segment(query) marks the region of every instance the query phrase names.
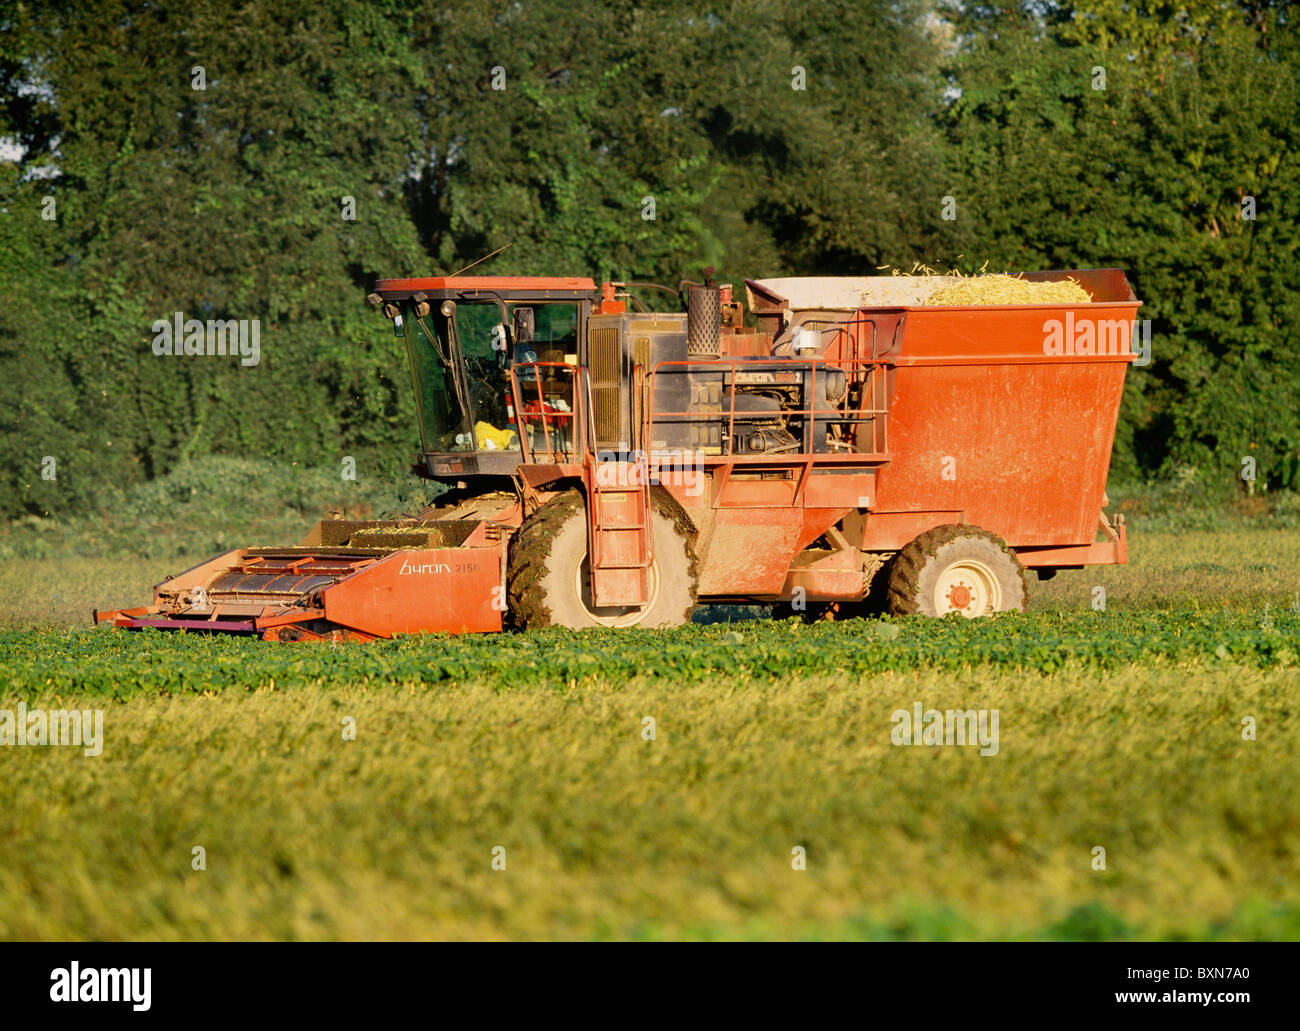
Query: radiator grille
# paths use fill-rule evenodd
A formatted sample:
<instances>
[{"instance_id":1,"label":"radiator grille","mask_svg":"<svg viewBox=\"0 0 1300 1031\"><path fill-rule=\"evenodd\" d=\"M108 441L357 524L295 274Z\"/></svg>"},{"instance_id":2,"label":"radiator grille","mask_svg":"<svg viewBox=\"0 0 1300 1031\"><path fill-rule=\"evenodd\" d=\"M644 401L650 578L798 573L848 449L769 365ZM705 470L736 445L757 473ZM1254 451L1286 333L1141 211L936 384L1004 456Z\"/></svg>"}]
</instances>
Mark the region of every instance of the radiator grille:
<instances>
[{"instance_id":1,"label":"radiator grille","mask_svg":"<svg viewBox=\"0 0 1300 1031\"><path fill-rule=\"evenodd\" d=\"M590 371L595 434L599 445L611 446L619 443L621 427L620 422L619 330L615 327L592 328L590 335Z\"/></svg>"}]
</instances>

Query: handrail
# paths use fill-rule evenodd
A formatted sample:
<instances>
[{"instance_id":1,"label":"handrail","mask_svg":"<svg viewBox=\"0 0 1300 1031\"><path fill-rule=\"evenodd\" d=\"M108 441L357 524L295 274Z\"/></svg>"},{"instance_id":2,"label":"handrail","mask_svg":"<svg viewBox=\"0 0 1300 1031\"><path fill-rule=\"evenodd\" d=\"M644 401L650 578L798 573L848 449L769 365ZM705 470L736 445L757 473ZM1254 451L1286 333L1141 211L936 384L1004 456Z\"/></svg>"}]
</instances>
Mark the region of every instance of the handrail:
<instances>
[{"instance_id":1,"label":"handrail","mask_svg":"<svg viewBox=\"0 0 1300 1031\"><path fill-rule=\"evenodd\" d=\"M746 370L774 373L772 386L806 386L806 396L812 400L809 407L780 409L781 418L804 418L802 447L805 453L811 451L809 435L817 422L844 424L866 424L885 419L889 413L888 406L876 406L873 398L864 397L859 407L847 410L836 407L818 407L818 369L839 369L847 374L854 369L864 369L869 374L856 382L867 384L871 373L890 364L875 353L873 332L873 358L829 359L819 355L802 358L783 358L772 360L745 358L723 358L661 361L655 364L646 375L648 396L644 412L642 442L653 442L652 430L655 423L670 420L676 422L716 422L724 414L726 418L726 434L722 444L724 454L731 455L737 419L743 424L771 418L771 413L736 413L736 372ZM729 402L725 413L713 411L657 411L654 405L655 384L658 376L706 371L723 371L722 386L731 386ZM783 383L775 379L776 373L794 373L801 378ZM883 436L873 451L887 451ZM755 365L765 366L760 370L754 370ZM873 445L877 444L873 431Z\"/></svg>"},{"instance_id":2,"label":"handrail","mask_svg":"<svg viewBox=\"0 0 1300 1031\"><path fill-rule=\"evenodd\" d=\"M521 454L526 464L534 464L535 454L527 423L540 420L548 463L557 463L566 458L575 459L581 442L572 427L591 433L589 418L579 418L584 412L585 400L579 386L585 379L585 369L563 362L529 362L513 364L508 370L517 423ZM569 378L569 412L549 411L557 395L552 394L549 400L542 390L542 369L562 370ZM518 371L529 369L536 371L532 381L536 388L537 411L527 411L524 406ZM561 444L565 444L563 432L565 420L576 420L566 423L571 430L567 447L556 448L552 443L553 428ZM589 394L590 384L586 380L586 389ZM552 427L551 420L559 424Z\"/></svg>"}]
</instances>

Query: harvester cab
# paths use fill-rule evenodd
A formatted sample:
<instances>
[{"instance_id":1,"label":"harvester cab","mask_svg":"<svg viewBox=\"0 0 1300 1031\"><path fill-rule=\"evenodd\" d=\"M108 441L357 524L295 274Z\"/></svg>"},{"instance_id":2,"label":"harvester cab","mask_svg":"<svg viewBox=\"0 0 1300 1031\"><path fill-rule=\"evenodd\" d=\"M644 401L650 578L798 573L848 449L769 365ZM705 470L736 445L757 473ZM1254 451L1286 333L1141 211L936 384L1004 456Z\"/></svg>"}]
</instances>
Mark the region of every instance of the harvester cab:
<instances>
[{"instance_id":1,"label":"harvester cab","mask_svg":"<svg viewBox=\"0 0 1300 1031\"><path fill-rule=\"evenodd\" d=\"M529 414L545 412L548 424L572 434L574 376L564 377L544 371L561 367L577 370L586 362L586 326L599 295L593 280L520 277L447 277L380 281L368 299L390 319L405 342L413 382L422 446L418 470L424 476L450 483L478 481L507 487L529 444L517 419L513 383L526 388L522 404Z\"/></svg>"},{"instance_id":2,"label":"harvester cab","mask_svg":"<svg viewBox=\"0 0 1300 1031\"><path fill-rule=\"evenodd\" d=\"M972 299L970 281L945 276L748 279L743 304L727 284L683 282L671 312L648 310L641 297L653 284L596 283L585 278L455 277L380 280L371 297L407 348L422 445L415 471L448 487L435 505L415 517L393 520L324 520L297 546L234 550L158 584L152 605L95 614L115 626L245 633L272 640L365 639L426 631L479 632L515 627L663 627L687 622L697 601L779 605L830 618L876 611L974 617L1025 607L1026 575L1128 560L1125 526L1104 513L1106 476L1139 303L1120 269L1025 273L1007 298Z\"/></svg>"}]
</instances>

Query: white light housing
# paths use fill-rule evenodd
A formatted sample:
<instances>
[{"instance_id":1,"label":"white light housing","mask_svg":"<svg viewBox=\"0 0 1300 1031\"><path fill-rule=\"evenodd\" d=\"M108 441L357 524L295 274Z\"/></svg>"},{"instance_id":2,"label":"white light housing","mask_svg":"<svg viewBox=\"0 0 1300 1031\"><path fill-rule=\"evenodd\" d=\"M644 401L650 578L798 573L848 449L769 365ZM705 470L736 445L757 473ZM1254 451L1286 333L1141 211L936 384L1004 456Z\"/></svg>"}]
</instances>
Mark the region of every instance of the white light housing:
<instances>
[{"instance_id":1,"label":"white light housing","mask_svg":"<svg viewBox=\"0 0 1300 1031\"><path fill-rule=\"evenodd\" d=\"M798 354L810 353L819 351L821 334L813 327L804 326L797 328L793 336L793 350Z\"/></svg>"}]
</instances>

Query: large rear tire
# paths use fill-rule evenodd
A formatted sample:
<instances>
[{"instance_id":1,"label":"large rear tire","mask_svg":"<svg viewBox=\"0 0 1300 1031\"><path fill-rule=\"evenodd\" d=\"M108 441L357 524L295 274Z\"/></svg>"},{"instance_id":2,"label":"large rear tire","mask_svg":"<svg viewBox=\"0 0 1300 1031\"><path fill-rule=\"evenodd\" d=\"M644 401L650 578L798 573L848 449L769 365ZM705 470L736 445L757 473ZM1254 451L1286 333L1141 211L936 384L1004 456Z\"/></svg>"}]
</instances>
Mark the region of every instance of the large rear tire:
<instances>
[{"instance_id":1,"label":"large rear tire","mask_svg":"<svg viewBox=\"0 0 1300 1031\"><path fill-rule=\"evenodd\" d=\"M572 490L546 503L525 520L510 542L507 572L507 599L513 624L521 629L561 626L577 629L606 626L655 628L682 625L690 620L697 598L696 562L689 527L668 501L652 496L652 524L654 563L650 571L651 587L649 603L640 607L598 608L591 604L588 569L587 522L583 495Z\"/></svg>"},{"instance_id":2,"label":"large rear tire","mask_svg":"<svg viewBox=\"0 0 1300 1031\"><path fill-rule=\"evenodd\" d=\"M956 612L970 619L1003 611L1024 611L1027 599L1024 569L1016 555L1001 538L978 527L956 524L936 528L918 537L901 550L891 562L887 600L888 611L895 615L921 614L934 617Z\"/></svg>"}]
</instances>

